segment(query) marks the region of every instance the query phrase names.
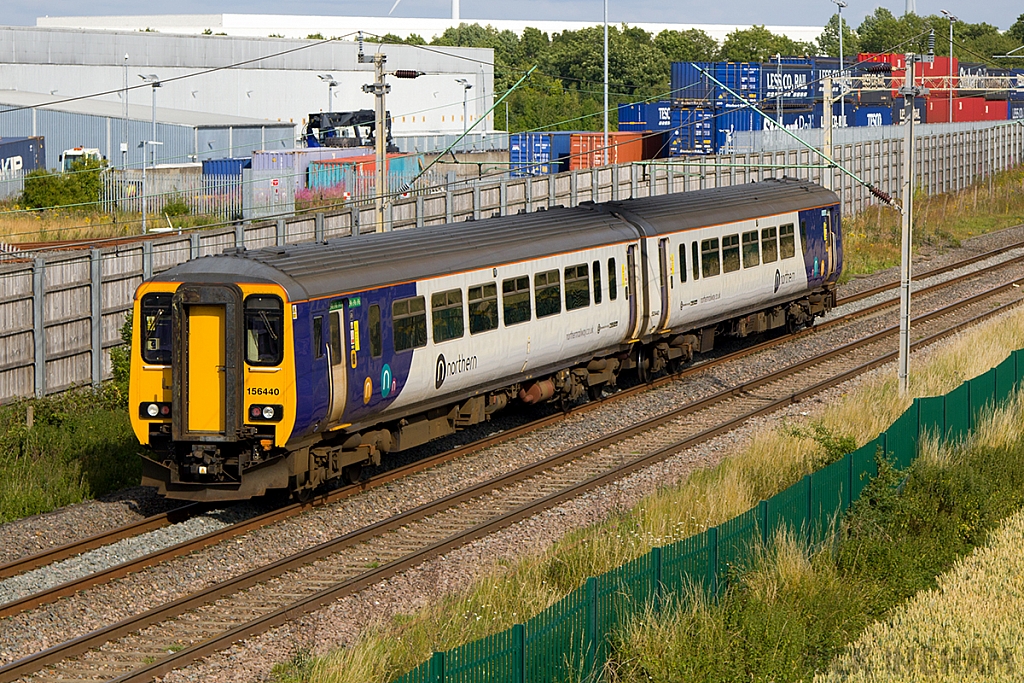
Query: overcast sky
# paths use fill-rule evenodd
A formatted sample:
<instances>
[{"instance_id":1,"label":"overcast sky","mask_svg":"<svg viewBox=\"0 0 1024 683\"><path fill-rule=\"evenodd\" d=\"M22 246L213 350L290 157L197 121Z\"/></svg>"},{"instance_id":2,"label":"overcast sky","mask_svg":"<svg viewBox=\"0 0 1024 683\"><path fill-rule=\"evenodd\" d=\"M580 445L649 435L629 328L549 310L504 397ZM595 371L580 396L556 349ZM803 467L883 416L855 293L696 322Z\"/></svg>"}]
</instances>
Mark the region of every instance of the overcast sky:
<instances>
[{"instance_id":1,"label":"overcast sky","mask_svg":"<svg viewBox=\"0 0 1024 683\"><path fill-rule=\"evenodd\" d=\"M136 0L92 0L87 3L80 0L3 0L0 12L0 25L34 25L37 16L173 14L263 13L268 14L386 16L394 0L220 0L151 0L141 3ZM831 0L786 0L771 2L755 0L608 0L610 22L718 23L731 24L823 25L836 10ZM487 19L537 20L601 20L604 5L598 0L521 0L505 3L488 0L461 0L461 16L465 21L485 23ZM1005 30L1024 12L1024 3L1018 0L916 0L917 14L928 15L945 8L968 22L987 22ZM417 17L450 17L450 0L403 0L392 16ZM898 15L903 13L907 0L848 0L843 17L855 26L878 6L887 7Z\"/></svg>"}]
</instances>

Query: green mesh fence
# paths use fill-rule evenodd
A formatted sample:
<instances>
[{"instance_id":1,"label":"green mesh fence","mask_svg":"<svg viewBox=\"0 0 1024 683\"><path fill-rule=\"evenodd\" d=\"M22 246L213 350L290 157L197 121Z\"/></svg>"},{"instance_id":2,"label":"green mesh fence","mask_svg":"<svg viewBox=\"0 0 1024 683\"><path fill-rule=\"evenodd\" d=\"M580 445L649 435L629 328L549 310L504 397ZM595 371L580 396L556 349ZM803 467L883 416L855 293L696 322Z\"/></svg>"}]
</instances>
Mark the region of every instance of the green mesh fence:
<instances>
[{"instance_id":1,"label":"green mesh fence","mask_svg":"<svg viewBox=\"0 0 1024 683\"><path fill-rule=\"evenodd\" d=\"M586 583L529 621L449 651L437 653L393 683L553 683L597 680L608 655L609 637L644 610L657 610L666 595L685 595L692 586L715 598L750 560L752 546L766 541L783 526L809 541L823 540L877 472L876 453L884 452L897 469L906 469L915 459L922 434L950 440L963 439L978 423L979 415L1006 401L1024 378L1024 348L988 372L966 382L944 396L918 399L883 433L840 460L817 471L746 512L700 534L654 550Z\"/></svg>"}]
</instances>

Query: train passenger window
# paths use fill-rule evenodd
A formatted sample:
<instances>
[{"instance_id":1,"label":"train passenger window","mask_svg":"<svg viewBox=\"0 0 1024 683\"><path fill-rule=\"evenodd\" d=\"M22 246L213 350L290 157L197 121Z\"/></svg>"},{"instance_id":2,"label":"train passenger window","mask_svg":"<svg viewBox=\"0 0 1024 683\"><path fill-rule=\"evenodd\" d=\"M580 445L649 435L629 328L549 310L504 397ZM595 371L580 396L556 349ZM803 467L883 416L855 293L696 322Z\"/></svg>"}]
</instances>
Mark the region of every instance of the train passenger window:
<instances>
[{"instance_id":1,"label":"train passenger window","mask_svg":"<svg viewBox=\"0 0 1024 683\"><path fill-rule=\"evenodd\" d=\"M343 309L334 309L334 304L332 304L332 309L329 316L329 345L331 357L331 365L334 366L341 364L344 359L342 343L342 329L341 331Z\"/></svg>"},{"instance_id":2,"label":"train passenger window","mask_svg":"<svg viewBox=\"0 0 1024 683\"><path fill-rule=\"evenodd\" d=\"M768 263L776 261L778 257L777 229L773 227L761 229L761 243L762 259L764 263Z\"/></svg>"},{"instance_id":3,"label":"train passenger window","mask_svg":"<svg viewBox=\"0 0 1024 683\"><path fill-rule=\"evenodd\" d=\"M374 304L369 307L368 315L370 346L371 356L374 358L381 358L382 352L381 318L380 309L379 304Z\"/></svg>"},{"instance_id":4,"label":"train passenger window","mask_svg":"<svg viewBox=\"0 0 1024 683\"><path fill-rule=\"evenodd\" d=\"M686 251L686 246L685 242L679 245L679 280L681 283L686 282L687 278Z\"/></svg>"},{"instance_id":5,"label":"train passenger window","mask_svg":"<svg viewBox=\"0 0 1024 683\"><path fill-rule=\"evenodd\" d=\"M698 244L695 240L692 244L691 254L692 256L692 272L693 280L695 281L699 279L700 269L700 262L698 256Z\"/></svg>"},{"instance_id":6,"label":"train passenger window","mask_svg":"<svg viewBox=\"0 0 1024 683\"><path fill-rule=\"evenodd\" d=\"M724 236L722 239L722 260L723 272L732 272L740 269L740 259L739 236L738 234Z\"/></svg>"},{"instance_id":7,"label":"train passenger window","mask_svg":"<svg viewBox=\"0 0 1024 683\"><path fill-rule=\"evenodd\" d=\"M314 316L313 321L313 342L314 356L318 359L324 356L325 350L323 340L323 316Z\"/></svg>"},{"instance_id":8,"label":"train passenger window","mask_svg":"<svg viewBox=\"0 0 1024 683\"><path fill-rule=\"evenodd\" d=\"M141 307L141 313L144 324L142 328L142 356L145 363L160 364L171 364L172 344L171 294L147 294L142 298Z\"/></svg>"},{"instance_id":9,"label":"train passenger window","mask_svg":"<svg viewBox=\"0 0 1024 683\"><path fill-rule=\"evenodd\" d=\"M432 308L433 338L434 344L462 337L464 332L463 302L461 288L432 294Z\"/></svg>"},{"instance_id":10,"label":"train passenger window","mask_svg":"<svg viewBox=\"0 0 1024 683\"><path fill-rule=\"evenodd\" d=\"M531 311L529 281L528 275L503 281L503 314L504 324L507 326L531 320Z\"/></svg>"},{"instance_id":11,"label":"train passenger window","mask_svg":"<svg viewBox=\"0 0 1024 683\"><path fill-rule=\"evenodd\" d=\"M554 270L535 274L534 279L536 307L536 316L540 318L561 313L561 288L558 271Z\"/></svg>"},{"instance_id":12,"label":"train passenger window","mask_svg":"<svg viewBox=\"0 0 1024 683\"><path fill-rule=\"evenodd\" d=\"M498 328L498 315L497 292L495 282L479 286L468 288L469 318L470 332L474 334Z\"/></svg>"},{"instance_id":13,"label":"train passenger window","mask_svg":"<svg viewBox=\"0 0 1024 683\"><path fill-rule=\"evenodd\" d=\"M246 298L244 305L244 316L246 347L246 362L250 365L265 365L270 366L279 364L283 358L283 304L280 298L275 296L252 295Z\"/></svg>"},{"instance_id":14,"label":"train passenger window","mask_svg":"<svg viewBox=\"0 0 1024 683\"><path fill-rule=\"evenodd\" d=\"M779 233L780 257L784 259L795 256L795 249L794 224L780 225Z\"/></svg>"},{"instance_id":15,"label":"train passenger window","mask_svg":"<svg viewBox=\"0 0 1024 683\"><path fill-rule=\"evenodd\" d=\"M392 306L393 338L396 352L425 346L427 339L425 304L425 297L420 296L413 298L395 301Z\"/></svg>"},{"instance_id":16,"label":"train passenger window","mask_svg":"<svg viewBox=\"0 0 1024 683\"><path fill-rule=\"evenodd\" d=\"M573 310L590 306L590 295L589 290L590 286L588 264L575 265L565 268L565 300L566 310Z\"/></svg>"},{"instance_id":17,"label":"train passenger window","mask_svg":"<svg viewBox=\"0 0 1024 683\"><path fill-rule=\"evenodd\" d=\"M709 277L718 275L720 271L719 240L716 238L701 241L701 258L703 277Z\"/></svg>"},{"instance_id":18,"label":"train passenger window","mask_svg":"<svg viewBox=\"0 0 1024 683\"><path fill-rule=\"evenodd\" d=\"M602 300L601 278L600 271L600 261L594 261L592 265L593 271L593 283L594 301L595 305L600 304Z\"/></svg>"},{"instance_id":19,"label":"train passenger window","mask_svg":"<svg viewBox=\"0 0 1024 683\"><path fill-rule=\"evenodd\" d=\"M754 267L760 264L758 241L758 233L756 230L751 232L743 233L742 238L742 256L744 268Z\"/></svg>"},{"instance_id":20,"label":"train passenger window","mask_svg":"<svg viewBox=\"0 0 1024 683\"><path fill-rule=\"evenodd\" d=\"M617 282L616 265L614 257L608 260L608 272L609 300L614 302L617 298Z\"/></svg>"}]
</instances>

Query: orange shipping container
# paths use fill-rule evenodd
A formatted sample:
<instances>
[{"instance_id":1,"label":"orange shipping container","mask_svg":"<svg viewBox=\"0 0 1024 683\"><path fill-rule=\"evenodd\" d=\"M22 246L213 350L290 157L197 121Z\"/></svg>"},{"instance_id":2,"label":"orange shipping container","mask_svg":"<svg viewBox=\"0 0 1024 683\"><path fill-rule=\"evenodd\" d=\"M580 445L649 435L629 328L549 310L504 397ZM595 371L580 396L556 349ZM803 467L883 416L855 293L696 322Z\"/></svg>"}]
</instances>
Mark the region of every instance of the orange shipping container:
<instances>
[{"instance_id":1,"label":"orange shipping container","mask_svg":"<svg viewBox=\"0 0 1024 683\"><path fill-rule=\"evenodd\" d=\"M570 143L570 170L577 170L617 164L624 164L643 160L643 134L633 132L608 132L608 150L605 149L603 132L572 133Z\"/></svg>"}]
</instances>

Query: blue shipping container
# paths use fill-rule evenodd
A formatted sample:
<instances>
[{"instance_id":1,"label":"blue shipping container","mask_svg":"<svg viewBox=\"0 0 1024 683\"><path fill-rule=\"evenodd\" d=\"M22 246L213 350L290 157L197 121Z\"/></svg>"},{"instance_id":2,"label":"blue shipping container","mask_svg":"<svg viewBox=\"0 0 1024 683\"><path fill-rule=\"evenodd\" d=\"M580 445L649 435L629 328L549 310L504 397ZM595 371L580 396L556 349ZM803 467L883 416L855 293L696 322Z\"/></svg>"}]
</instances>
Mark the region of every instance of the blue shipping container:
<instances>
[{"instance_id":1,"label":"blue shipping container","mask_svg":"<svg viewBox=\"0 0 1024 683\"><path fill-rule=\"evenodd\" d=\"M571 152L571 135L576 131L558 131L547 133L517 133L509 136L510 172L513 177L553 174L568 171Z\"/></svg>"},{"instance_id":2,"label":"blue shipping container","mask_svg":"<svg viewBox=\"0 0 1024 683\"><path fill-rule=\"evenodd\" d=\"M892 125L892 111L891 107L862 105L854 108L853 125L860 127L876 127ZM849 112L847 115L849 121Z\"/></svg>"},{"instance_id":3,"label":"blue shipping container","mask_svg":"<svg viewBox=\"0 0 1024 683\"><path fill-rule=\"evenodd\" d=\"M905 123L906 119L905 103L902 97L891 105L892 125L901 125ZM924 98L915 98L914 105L914 124L924 123L926 119L927 100Z\"/></svg>"},{"instance_id":4,"label":"blue shipping container","mask_svg":"<svg viewBox=\"0 0 1024 683\"><path fill-rule=\"evenodd\" d=\"M202 175L239 176L242 174L242 169L252 168L252 160L250 156L243 158L228 158L204 160L202 163Z\"/></svg>"},{"instance_id":5,"label":"blue shipping container","mask_svg":"<svg viewBox=\"0 0 1024 683\"><path fill-rule=\"evenodd\" d=\"M671 113L673 117L673 127L669 135L669 156L683 156L699 154L714 154L714 127L715 119L713 110L700 108L675 110Z\"/></svg>"},{"instance_id":6,"label":"blue shipping container","mask_svg":"<svg viewBox=\"0 0 1024 683\"><path fill-rule=\"evenodd\" d=\"M1024 69L1012 69L1010 78L1010 95L1012 99L1019 99L1024 98Z\"/></svg>"},{"instance_id":7,"label":"blue shipping container","mask_svg":"<svg viewBox=\"0 0 1024 683\"><path fill-rule=\"evenodd\" d=\"M715 63L707 62L673 62L671 66L670 77L671 96L673 100L685 102L707 102L715 97L716 87L709 77L701 72L701 69L710 73L714 73Z\"/></svg>"},{"instance_id":8,"label":"blue shipping container","mask_svg":"<svg viewBox=\"0 0 1024 683\"><path fill-rule=\"evenodd\" d=\"M619 105L619 131L660 131L667 130L673 127L671 102L665 101Z\"/></svg>"},{"instance_id":9,"label":"blue shipping container","mask_svg":"<svg viewBox=\"0 0 1024 683\"><path fill-rule=\"evenodd\" d=\"M1024 99L1011 99L1009 102L1009 120L1024 120Z\"/></svg>"},{"instance_id":10,"label":"blue shipping container","mask_svg":"<svg viewBox=\"0 0 1024 683\"><path fill-rule=\"evenodd\" d=\"M764 117L749 108L737 109L719 110L716 114L713 124L715 131L715 150L720 154L728 154L735 153L734 133L744 131L752 131L761 130L764 126Z\"/></svg>"},{"instance_id":11,"label":"blue shipping container","mask_svg":"<svg viewBox=\"0 0 1024 683\"><path fill-rule=\"evenodd\" d=\"M720 82L721 86L716 84L715 97L717 104L737 103L737 96L742 100L755 102L760 99L759 94L761 87L761 63L719 62L715 64L714 73L715 79Z\"/></svg>"},{"instance_id":12,"label":"blue shipping container","mask_svg":"<svg viewBox=\"0 0 1024 683\"><path fill-rule=\"evenodd\" d=\"M515 133L509 136L510 172L513 177L521 177L548 174L552 172L550 167L551 159L551 139L548 133Z\"/></svg>"},{"instance_id":13,"label":"blue shipping container","mask_svg":"<svg viewBox=\"0 0 1024 683\"><path fill-rule=\"evenodd\" d=\"M764 101L766 106L780 99L783 107L805 107L813 103L816 97L816 89L813 84L812 69L809 65L783 64L765 64L760 68L761 83L757 98Z\"/></svg>"},{"instance_id":14,"label":"blue shipping container","mask_svg":"<svg viewBox=\"0 0 1024 683\"><path fill-rule=\"evenodd\" d=\"M38 169L45 168L45 145L43 136L35 136L31 137L8 137L0 138L0 173L22 170L26 172Z\"/></svg>"}]
</instances>

